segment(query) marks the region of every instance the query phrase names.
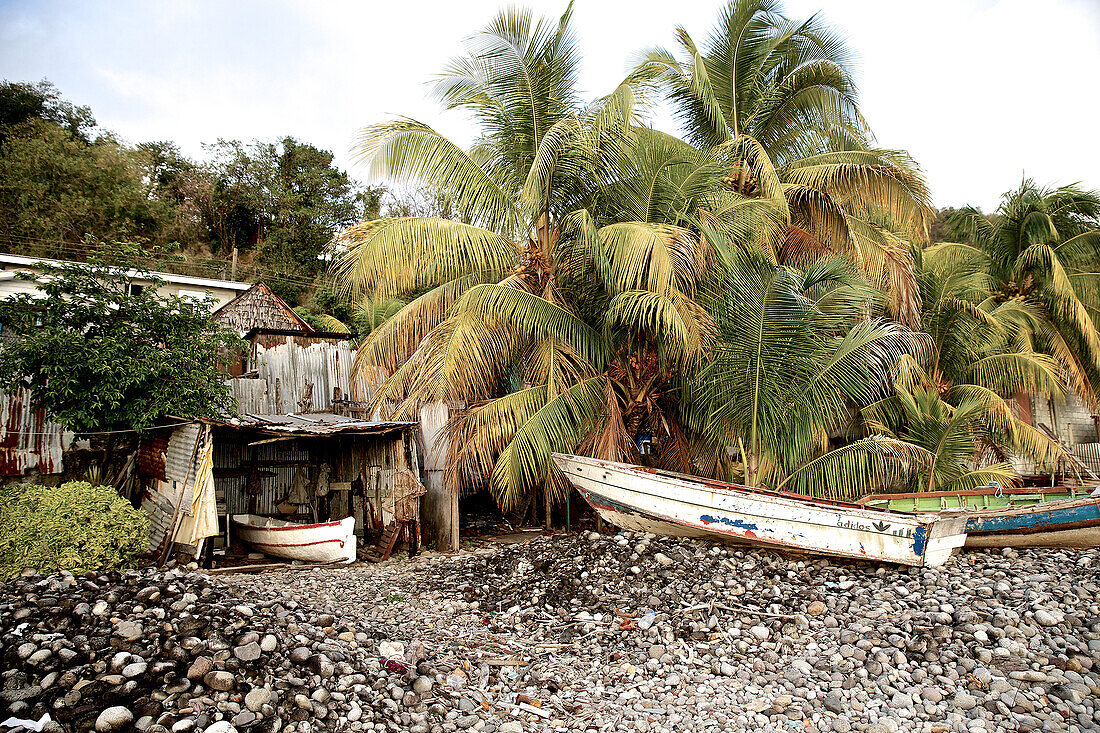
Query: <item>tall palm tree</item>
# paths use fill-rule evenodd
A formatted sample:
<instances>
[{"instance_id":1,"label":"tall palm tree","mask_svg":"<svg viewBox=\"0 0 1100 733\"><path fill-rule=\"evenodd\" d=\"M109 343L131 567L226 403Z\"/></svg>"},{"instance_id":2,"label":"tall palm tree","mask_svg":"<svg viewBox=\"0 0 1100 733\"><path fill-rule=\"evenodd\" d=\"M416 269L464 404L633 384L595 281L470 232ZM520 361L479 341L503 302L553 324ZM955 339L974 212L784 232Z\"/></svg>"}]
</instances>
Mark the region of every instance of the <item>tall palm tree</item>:
<instances>
[{"instance_id":1,"label":"tall palm tree","mask_svg":"<svg viewBox=\"0 0 1100 733\"><path fill-rule=\"evenodd\" d=\"M1100 407L1096 391L1100 374L1100 337L1094 320L1100 310L1100 193L1069 186L1054 189L1041 187L1026 178L1016 190L1006 193L994 215L988 217L972 206L958 211L947 221L948 231L985 254L992 282L991 297L998 303L1022 302L1038 315L1039 325L1021 333L1030 339L1029 346L1056 359L1073 391L1095 411Z\"/></svg>"},{"instance_id":2,"label":"tall palm tree","mask_svg":"<svg viewBox=\"0 0 1100 733\"><path fill-rule=\"evenodd\" d=\"M711 150L728 166L730 189L745 195L782 195L786 201L784 218L787 230L774 255L779 263L804 264L835 253L850 258L868 280L890 295L887 307L898 321L915 327L919 303L907 244L925 242L931 209L927 187L916 165L905 152L872 148L870 131L859 111L849 52L840 37L816 17L799 23L784 16L777 0L734 0L725 6L705 44L697 44L683 27L677 29L679 53L657 48L647 53L633 78L661 86L678 114L690 141L700 149Z\"/></svg>"},{"instance_id":3,"label":"tall palm tree","mask_svg":"<svg viewBox=\"0 0 1100 733\"><path fill-rule=\"evenodd\" d=\"M710 317L695 299L713 249L689 229L709 192L718 192L706 206L736 208L737 217L713 216L715 230L749 239L772 232L778 218L772 200L751 201L719 188L725 171L695 149L635 124L636 89L629 83L591 104L583 105L575 91L577 55L568 9L557 24L535 20L528 10L505 10L468 42L468 54L451 62L434 86L446 106L466 109L481 124L482 136L466 151L421 123L405 119L366 128L359 150L376 174L395 180L420 182L440 191L456 204L459 220L413 217L367 221L342 233L337 271L351 291L379 302L400 298L407 303L371 332L359 351L358 367L386 376L375 401L395 416L412 416L421 405L441 399L462 406L450 426L453 437L448 476L452 488L478 484L488 477L502 507L522 506L533 490L543 486L547 499L562 492L548 461L551 450L579 450L622 461L638 454L629 447L639 431L652 428L678 435L669 387L671 374L694 368L711 337Z\"/></svg>"},{"instance_id":4,"label":"tall palm tree","mask_svg":"<svg viewBox=\"0 0 1100 733\"><path fill-rule=\"evenodd\" d=\"M894 388L888 396L862 409L863 428L914 444L928 451L931 459L912 475L908 490L967 490L997 479L1003 485L1015 484L1021 479L1011 464L1012 458L1028 460L1037 467L1052 467L1056 462L1070 460L1058 443L1018 417L1009 400L1022 390L1054 397L1062 395L1059 365L1052 357L1033 350L1034 336L1050 334L1042 313L1022 298L1003 300L996 298L990 257L969 245L940 244L915 253L922 298L921 322L933 345L926 361L903 356L894 367Z\"/></svg>"}]
</instances>

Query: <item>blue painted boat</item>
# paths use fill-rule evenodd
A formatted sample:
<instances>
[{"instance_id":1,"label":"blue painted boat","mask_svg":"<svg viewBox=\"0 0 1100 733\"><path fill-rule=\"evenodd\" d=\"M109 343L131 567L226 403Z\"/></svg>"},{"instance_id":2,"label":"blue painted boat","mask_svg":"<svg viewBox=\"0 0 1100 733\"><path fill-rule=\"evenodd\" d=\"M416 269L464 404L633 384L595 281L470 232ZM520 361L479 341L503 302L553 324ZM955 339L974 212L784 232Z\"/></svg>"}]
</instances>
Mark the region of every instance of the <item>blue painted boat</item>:
<instances>
[{"instance_id":1,"label":"blue painted boat","mask_svg":"<svg viewBox=\"0 0 1100 733\"><path fill-rule=\"evenodd\" d=\"M903 494L881 494L864 497L858 503L864 506L904 511L917 514L944 513L953 516L966 515L967 547L1067 547L1090 548L1100 546L1100 495L1091 495L1088 490L1058 488L1054 489L1003 489L993 486L971 491L955 492L926 492Z\"/></svg>"}]
</instances>

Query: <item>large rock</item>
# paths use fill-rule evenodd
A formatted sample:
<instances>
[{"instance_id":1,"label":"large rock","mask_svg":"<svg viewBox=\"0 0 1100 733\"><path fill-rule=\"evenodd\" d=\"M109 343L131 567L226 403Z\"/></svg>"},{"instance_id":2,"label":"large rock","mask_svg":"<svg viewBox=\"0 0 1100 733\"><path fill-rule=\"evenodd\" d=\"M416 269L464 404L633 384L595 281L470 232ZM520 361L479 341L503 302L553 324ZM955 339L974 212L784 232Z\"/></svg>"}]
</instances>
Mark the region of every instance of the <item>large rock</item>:
<instances>
[{"instance_id":1,"label":"large rock","mask_svg":"<svg viewBox=\"0 0 1100 733\"><path fill-rule=\"evenodd\" d=\"M250 662L259 659L261 655L261 648L259 644L254 641L247 644L233 648L233 653L236 658L244 662Z\"/></svg>"},{"instance_id":2,"label":"large rock","mask_svg":"<svg viewBox=\"0 0 1100 733\"><path fill-rule=\"evenodd\" d=\"M213 671L206 674L203 678L203 683L208 687L214 690L221 691L230 691L234 689L236 685L236 681L234 675L226 671Z\"/></svg>"},{"instance_id":3,"label":"large rock","mask_svg":"<svg viewBox=\"0 0 1100 733\"><path fill-rule=\"evenodd\" d=\"M115 628L115 634L128 642L133 642L142 638L144 634L144 629L141 623L129 620L124 620L119 622Z\"/></svg>"},{"instance_id":4,"label":"large rock","mask_svg":"<svg viewBox=\"0 0 1100 733\"><path fill-rule=\"evenodd\" d=\"M95 728L98 733L111 733L115 731L121 731L127 728L134 719L133 713L127 708L123 706L113 706L102 711L96 719L95 724Z\"/></svg>"},{"instance_id":5,"label":"large rock","mask_svg":"<svg viewBox=\"0 0 1100 733\"><path fill-rule=\"evenodd\" d=\"M261 687L255 687L247 693L245 697L245 704L248 709L254 712L259 712L265 704L271 704L274 700L274 694L268 689Z\"/></svg>"},{"instance_id":6,"label":"large rock","mask_svg":"<svg viewBox=\"0 0 1100 733\"><path fill-rule=\"evenodd\" d=\"M230 722L222 720L224 721L218 721L205 728L204 733L237 733L237 729Z\"/></svg>"},{"instance_id":7,"label":"large rock","mask_svg":"<svg viewBox=\"0 0 1100 733\"><path fill-rule=\"evenodd\" d=\"M191 664L187 672L187 678L193 681L201 680L214 669L214 662L210 657L204 656L200 656Z\"/></svg>"}]
</instances>

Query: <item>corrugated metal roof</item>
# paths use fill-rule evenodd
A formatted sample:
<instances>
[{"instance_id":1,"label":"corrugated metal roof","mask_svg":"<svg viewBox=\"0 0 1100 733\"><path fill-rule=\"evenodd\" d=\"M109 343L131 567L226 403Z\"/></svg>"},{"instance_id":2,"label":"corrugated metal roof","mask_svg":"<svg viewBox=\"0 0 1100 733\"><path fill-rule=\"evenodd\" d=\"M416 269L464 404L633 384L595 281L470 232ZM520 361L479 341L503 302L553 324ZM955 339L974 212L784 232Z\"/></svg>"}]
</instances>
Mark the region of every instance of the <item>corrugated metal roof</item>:
<instances>
[{"instance_id":1,"label":"corrugated metal roof","mask_svg":"<svg viewBox=\"0 0 1100 733\"><path fill-rule=\"evenodd\" d=\"M378 435L401 431L416 426L416 422L394 421L367 421L331 413L314 413L270 414L259 414L247 413L237 417L214 419L204 419L204 421L217 426L248 430L277 435L319 436L345 434Z\"/></svg>"}]
</instances>

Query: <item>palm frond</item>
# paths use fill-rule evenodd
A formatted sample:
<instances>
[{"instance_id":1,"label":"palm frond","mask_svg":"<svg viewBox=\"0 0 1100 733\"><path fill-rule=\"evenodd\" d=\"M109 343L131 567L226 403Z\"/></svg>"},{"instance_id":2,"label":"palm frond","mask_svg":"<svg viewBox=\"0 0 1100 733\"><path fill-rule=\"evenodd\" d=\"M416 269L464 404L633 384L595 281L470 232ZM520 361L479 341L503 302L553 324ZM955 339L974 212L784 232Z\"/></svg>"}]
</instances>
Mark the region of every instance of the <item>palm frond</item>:
<instances>
[{"instance_id":1,"label":"palm frond","mask_svg":"<svg viewBox=\"0 0 1100 733\"><path fill-rule=\"evenodd\" d=\"M605 379L602 375L569 388L548 402L519 427L511 441L501 454L493 470L491 490L499 506L506 511L518 505L520 498L545 482L552 468L551 457L552 452L573 453L603 412Z\"/></svg>"},{"instance_id":2,"label":"palm frond","mask_svg":"<svg viewBox=\"0 0 1100 733\"><path fill-rule=\"evenodd\" d=\"M376 300L416 293L469 275L492 279L500 277L518 261L519 250L513 242L493 231L450 220L422 217L370 220L346 229L336 239L338 255L333 267L334 273L350 293L366 295Z\"/></svg>"},{"instance_id":3,"label":"palm frond","mask_svg":"<svg viewBox=\"0 0 1100 733\"><path fill-rule=\"evenodd\" d=\"M424 123L407 118L364 128L354 148L354 154L367 165L372 176L389 181L427 185L445 192L471 220L495 231L515 231L522 217L510 196L463 150Z\"/></svg>"},{"instance_id":4,"label":"palm frond","mask_svg":"<svg viewBox=\"0 0 1100 733\"><path fill-rule=\"evenodd\" d=\"M893 484L899 483L928 464L932 458L928 451L907 442L883 435L872 435L826 453L805 463L796 469L776 487L780 490L788 490L807 495L838 500L854 500L868 493L884 490Z\"/></svg>"}]
</instances>

